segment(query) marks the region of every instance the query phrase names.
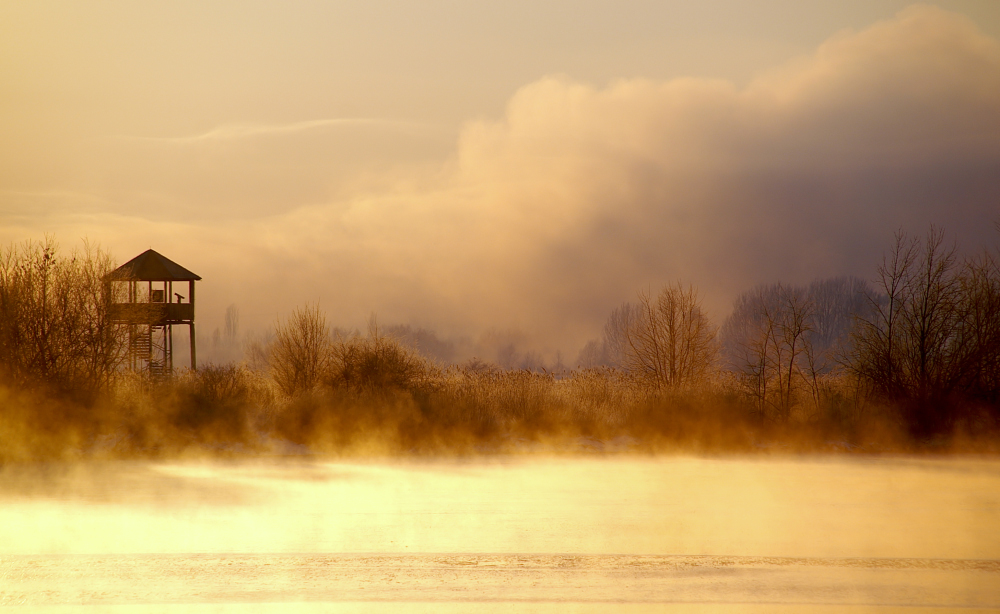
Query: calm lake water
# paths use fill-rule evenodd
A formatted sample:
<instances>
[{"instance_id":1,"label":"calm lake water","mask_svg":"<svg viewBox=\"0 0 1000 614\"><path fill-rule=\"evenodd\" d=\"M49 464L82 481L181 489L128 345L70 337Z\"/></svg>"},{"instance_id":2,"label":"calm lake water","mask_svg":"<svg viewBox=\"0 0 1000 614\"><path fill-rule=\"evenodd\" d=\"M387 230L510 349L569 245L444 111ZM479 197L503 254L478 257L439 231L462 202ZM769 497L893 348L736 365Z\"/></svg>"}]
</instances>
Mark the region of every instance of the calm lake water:
<instances>
[{"instance_id":1,"label":"calm lake water","mask_svg":"<svg viewBox=\"0 0 1000 614\"><path fill-rule=\"evenodd\" d=\"M227 462L115 462L10 466L0 470L0 606L11 611L233 612L340 611L654 612L775 611L995 611L1000 608L1000 462L990 459L877 457L549 457L536 456L413 462L318 462L279 460Z\"/></svg>"}]
</instances>

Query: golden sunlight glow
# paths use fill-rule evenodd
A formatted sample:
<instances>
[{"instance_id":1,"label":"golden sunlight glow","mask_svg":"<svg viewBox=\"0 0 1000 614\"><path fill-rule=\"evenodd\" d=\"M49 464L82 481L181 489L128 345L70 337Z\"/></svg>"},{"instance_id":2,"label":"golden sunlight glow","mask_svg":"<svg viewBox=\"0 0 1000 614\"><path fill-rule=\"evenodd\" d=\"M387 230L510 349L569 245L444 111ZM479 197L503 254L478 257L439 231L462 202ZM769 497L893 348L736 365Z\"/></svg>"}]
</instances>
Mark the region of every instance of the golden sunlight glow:
<instances>
[{"instance_id":1,"label":"golden sunlight glow","mask_svg":"<svg viewBox=\"0 0 1000 614\"><path fill-rule=\"evenodd\" d=\"M752 0L420 0L173 1L0 1L0 610L15 612L787 612L986 612L1000 606L1000 0Z\"/></svg>"}]
</instances>

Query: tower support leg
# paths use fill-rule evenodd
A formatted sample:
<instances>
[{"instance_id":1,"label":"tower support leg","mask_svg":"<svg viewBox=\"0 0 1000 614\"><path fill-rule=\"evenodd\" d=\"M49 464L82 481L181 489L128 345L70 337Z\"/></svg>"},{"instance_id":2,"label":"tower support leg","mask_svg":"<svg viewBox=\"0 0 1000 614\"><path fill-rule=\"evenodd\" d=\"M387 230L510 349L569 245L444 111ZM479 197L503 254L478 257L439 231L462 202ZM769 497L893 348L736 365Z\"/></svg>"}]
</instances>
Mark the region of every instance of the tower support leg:
<instances>
[{"instance_id":1,"label":"tower support leg","mask_svg":"<svg viewBox=\"0 0 1000 614\"><path fill-rule=\"evenodd\" d=\"M197 370L196 355L196 341L195 326L194 322L189 323L190 345L190 365L192 370Z\"/></svg>"}]
</instances>

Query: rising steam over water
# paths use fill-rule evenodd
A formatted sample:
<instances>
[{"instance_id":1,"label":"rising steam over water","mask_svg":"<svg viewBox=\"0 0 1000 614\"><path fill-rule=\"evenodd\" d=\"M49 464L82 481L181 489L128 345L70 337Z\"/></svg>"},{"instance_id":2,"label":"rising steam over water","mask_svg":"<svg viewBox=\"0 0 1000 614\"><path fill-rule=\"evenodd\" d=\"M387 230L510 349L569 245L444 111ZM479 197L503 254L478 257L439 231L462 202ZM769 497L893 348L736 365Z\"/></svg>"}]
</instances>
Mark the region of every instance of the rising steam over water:
<instances>
[{"instance_id":1,"label":"rising steam over water","mask_svg":"<svg viewBox=\"0 0 1000 614\"><path fill-rule=\"evenodd\" d=\"M262 603L323 603L341 608L361 602L367 610L428 603L507 606L524 611L557 603L660 609L666 604L798 605L999 607L1000 595L1000 463L993 460L884 458L707 458L618 456L392 463L235 462L193 463L115 462L4 468L0 484L0 604L31 607L66 604L146 608L206 604L249 610Z\"/></svg>"}]
</instances>

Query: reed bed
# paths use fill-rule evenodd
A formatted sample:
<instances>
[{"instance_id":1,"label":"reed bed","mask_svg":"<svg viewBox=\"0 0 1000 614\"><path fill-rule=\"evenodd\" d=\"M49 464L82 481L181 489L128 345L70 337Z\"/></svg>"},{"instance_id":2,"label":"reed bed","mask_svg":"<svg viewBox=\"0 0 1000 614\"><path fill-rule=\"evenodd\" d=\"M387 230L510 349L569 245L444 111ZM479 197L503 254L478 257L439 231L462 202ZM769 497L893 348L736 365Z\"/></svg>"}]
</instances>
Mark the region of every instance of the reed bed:
<instances>
[{"instance_id":1,"label":"reed bed","mask_svg":"<svg viewBox=\"0 0 1000 614\"><path fill-rule=\"evenodd\" d=\"M911 451L922 448L947 449L958 441L969 450L993 451L995 437L970 436L971 429L935 442L909 440L891 411L882 407L858 407L849 380L829 378L822 404L799 408L791 422L779 423L761 418L735 378L722 376L685 390L659 390L644 379L615 368L584 369L561 373L509 370L480 363L446 368L433 364L386 340L350 341L353 351L341 353L340 371L294 393L283 390L270 371L254 370L245 365L212 365L159 380L123 371L105 396L88 405L38 392L0 388L0 398L6 410L0 414L0 461L93 457L139 457L314 454L340 456L504 453L531 450L579 452L603 448L600 442L625 441L624 449L649 452L886 451ZM367 370L366 377L344 377L344 368L356 374Z\"/></svg>"}]
</instances>

